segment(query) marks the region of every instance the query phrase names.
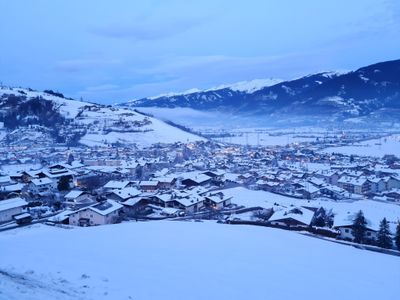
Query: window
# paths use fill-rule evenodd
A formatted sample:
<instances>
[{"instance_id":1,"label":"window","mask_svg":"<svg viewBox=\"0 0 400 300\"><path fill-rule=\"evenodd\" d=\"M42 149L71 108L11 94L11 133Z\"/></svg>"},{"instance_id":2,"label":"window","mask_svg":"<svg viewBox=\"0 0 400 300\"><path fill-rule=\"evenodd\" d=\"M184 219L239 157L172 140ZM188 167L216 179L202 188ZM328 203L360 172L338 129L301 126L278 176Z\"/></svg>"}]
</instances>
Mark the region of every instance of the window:
<instances>
[{"instance_id":1,"label":"window","mask_svg":"<svg viewBox=\"0 0 400 300\"><path fill-rule=\"evenodd\" d=\"M351 231L349 229L345 229L345 233L349 233Z\"/></svg>"},{"instance_id":2,"label":"window","mask_svg":"<svg viewBox=\"0 0 400 300\"><path fill-rule=\"evenodd\" d=\"M367 236L371 236L371 232L367 232Z\"/></svg>"}]
</instances>

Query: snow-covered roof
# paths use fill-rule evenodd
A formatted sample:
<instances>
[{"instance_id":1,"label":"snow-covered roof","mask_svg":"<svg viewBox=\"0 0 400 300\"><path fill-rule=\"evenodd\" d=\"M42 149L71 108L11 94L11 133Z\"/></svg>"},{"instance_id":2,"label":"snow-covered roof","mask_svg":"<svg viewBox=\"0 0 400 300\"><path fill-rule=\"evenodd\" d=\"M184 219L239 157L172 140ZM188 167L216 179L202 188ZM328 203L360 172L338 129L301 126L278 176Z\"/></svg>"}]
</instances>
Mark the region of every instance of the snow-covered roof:
<instances>
[{"instance_id":1,"label":"snow-covered roof","mask_svg":"<svg viewBox=\"0 0 400 300\"><path fill-rule=\"evenodd\" d=\"M185 198L173 199L186 207L189 207L198 203L202 202L204 199L205 198L195 195L190 195L189 197Z\"/></svg>"},{"instance_id":2,"label":"snow-covered roof","mask_svg":"<svg viewBox=\"0 0 400 300\"><path fill-rule=\"evenodd\" d=\"M366 177L354 178L356 177L346 176L342 176L338 181L338 183L349 184L357 186L361 186L367 182L367 178Z\"/></svg>"},{"instance_id":3,"label":"snow-covered roof","mask_svg":"<svg viewBox=\"0 0 400 300\"><path fill-rule=\"evenodd\" d=\"M336 214L335 215L333 227L343 227L352 226L356 217L357 213L358 212L340 212ZM366 226L368 229L376 231L379 230L379 220L373 220L366 217L365 218L367 224Z\"/></svg>"},{"instance_id":4,"label":"snow-covered roof","mask_svg":"<svg viewBox=\"0 0 400 300\"><path fill-rule=\"evenodd\" d=\"M138 195L142 193L136 188L134 187L127 187L119 190L114 190L113 193L123 199L126 199L137 196Z\"/></svg>"},{"instance_id":5,"label":"snow-covered roof","mask_svg":"<svg viewBox=\"0 0 400 300\"><path fill-rule=\"evenodd\" d=\"M28 213L27 212L13 216L14 220L19 220L29 217L30 217L32 216Z\"/></svg>"},{"instance_id":6,"label":"snow-covered roof","mask_svg":"<svg viewBox=\"0 0 400 300\"><path fill-rule=\"evenodd\" d=\"M17 183L17 184L8 185L6 186L0 187L0 190L7 192L12 192L21 191L24 187L25 185L21 183Z\"/></svg>"},{"instance_id":7,"label":"snow-covered roof","mask_svg":"<svg viewBox=\"0 0 400 300\"><path fill-rule=\"evenodd\" d=\"M48 221L53 222L61 222L65 220L69 217L69 215L73 213L73 211L69 210L65 210L56 215L49 218L48 217Z\"/></svg>"},{"instance_id":8,"label":"snow-covered roof","mask_svg":"<svg viewBox=\"0 0 400 300\"><path fill-rule=\"evenodd\" d=\"M71 199L71 200L76 198L83 194L85 192L78 190L73 190L71 191L67 194L65 196L66 199Z\"/></svg>"},{"instance_id":9,"label":"snow-covered roof","mask_svg":"<svg viewBox=\"0 0 400 300\"><path fill-rule=\"evenodd\" d=\"M104 216L109 214L123 207L124 206L112 200L109 199L104 202L96 204L93 206L92 206L88 208L99 214Z\"/></svg>"},{"instance_id":10,"label":"snow-covered roof","mask_svg":"<svg viewBox=\"0 0 400 300\"><path fill-rule=\"evenodd\" d=\"M199 184L207 181L211 179L211 177L207 175L203 174L199 174L195 176L191 176L184 179L185 180L191 180Z\"/></svg>"},{"instance_id":11,"label":"snow-covered roof","mask_svg":"<svg viewBox=\"0 0 400 300\"><path fill-rule=\"evenodd\" d=\"M3 183L7 183L11 182L10 176L0 176L0 184Z\"/></svg>"},{"instance_id":12,"label":"snow-covered roof","mask_svg":"<svg viewBox=\"0 0 400 300\"><path fill-rule=\"evenodd\" d=\"M310 210L300 207L295 207L297 208L293 208L286 210L281 210L274 212L274 214L270 217L269 221L276 221L288 219L292 219L307 225L310 225L312 220L314 216L314 212Z\"/></svg>"},{"instance_id":13,"label":"snow-covered roof","mask_svg":"<svg viewBox=\"0 0 400 300\"><path fill-rule=\"evenodd\" d=\"M159 182L157 181L141 181L139 185L142 186L153 186L153 187L157 186Z\"/></svg>"},{"instance_id":14,"label":"snow-covered roof","mask_svg":"<svg viewBox=\"0 0 400 300\"><path fill-rule=\"evenodd\" d=\"M31 181L35 186L39 186L51 184L54 182L49 178L45 177L44 178L36 179L32 179Z\"/></svg>"},{"instance_id":15,"label":"snow-covered roof","mask_svg":"<svg viewBox=\"0 0 400 300\"><path fill-rule=\"evenodd\" d=\"M19 198L14 198L0 201L0 211L3 211L15 208L22 207L28 204L24 199L17 197Z\"/></svg>"},{"instance_id":16,"label":"snow-covered roof","mask_svg":"<svg viewBox=\"0 0 400 300\"><path fill-rule=\"evenodd\" d=\"M104 188L117 189L122 189L126 187L129 183L129 181L121 181L111 180L106 184L105 183Z\"/></svg>"}]
</instances>

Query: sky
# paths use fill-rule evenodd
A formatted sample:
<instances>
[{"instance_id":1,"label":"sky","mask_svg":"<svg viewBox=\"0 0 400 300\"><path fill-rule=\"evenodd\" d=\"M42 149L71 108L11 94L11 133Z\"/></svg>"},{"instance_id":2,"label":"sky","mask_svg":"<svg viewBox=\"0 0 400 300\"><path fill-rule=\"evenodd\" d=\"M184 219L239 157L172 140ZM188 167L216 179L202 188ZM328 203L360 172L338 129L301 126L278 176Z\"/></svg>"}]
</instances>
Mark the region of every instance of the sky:
<instances>
[{"instance_id":1,"label":"sky","mask_svg":"<svg viewBox=\"0 0 400 300\"><path fill-rule=\"evenodd\" d=\"M7 86L28 87L38 90L51 89L73 98L102 103L116 103L169 92L178 92L194 88L202 89L235 82L263 78L290 79L316 72L332 70L353 70L373 63L400 58L400 1L396 0L249 0L245 1L221 0L145 0L84 0L0 0L0 83Z\"/></svg>"}]
</instances>

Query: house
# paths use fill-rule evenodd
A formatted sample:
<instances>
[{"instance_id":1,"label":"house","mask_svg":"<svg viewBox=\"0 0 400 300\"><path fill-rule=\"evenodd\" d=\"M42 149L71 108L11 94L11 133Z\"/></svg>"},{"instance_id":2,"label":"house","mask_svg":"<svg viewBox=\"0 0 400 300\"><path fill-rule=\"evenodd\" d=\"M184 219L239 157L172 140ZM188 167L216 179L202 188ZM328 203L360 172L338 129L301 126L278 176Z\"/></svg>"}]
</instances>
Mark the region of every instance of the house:
<instances>
[{"instance_id":1,"label":"house","mask_svg":"<svg viewBox=\"0 0 400 300\"><path fill-rule=\"evenodd\" d=\"M1 200L0 203L0 223L5 222L12 221L14 216L24 213L24 209L28 204L24 199L20 198L11 198L13 199Z\"/></svg>"},{"instance_id":2,"label":"house","mask_svg":"<svg viewBox=\"0 0 400 300\"><path fill-rule=\"evenodd\" d=\"M205 196L205 202L204 200L205 205L211 207L215 209L222 209L225 207L230 205L232 197L227 197L221 192L217 193L211 193L207 196Z\"/></svg>"},{"instance_id":3,"label":"house","mask_svg":"<svg viewBox=\"0 0 400 300\"><path fill-rule=\"evenodd\" d=\"M254 177L253 175L249 173L244 173L246 174L242 174L238 176L238 180L243 184L249 184L253 179L254 181Z\"/></svg>"},{"instance_id":4,"label":"house","mask_svg":"<svg viewBox=\"0 0 400 300\"><path fill-rule=\"evenodd\" d=\"M174 198L169 201L166 203L166 207L170 207L177 208L184 210L185 212L190 214L193 213L197 212L205 206L204 201L204 197L202 197L198 195L192 194L188 194L186 197Z\"/></svg>"},{"instance_id":5,"label":"house","mask_svg":"<svg viewBox=\"0 0 400 300\"><path fill-rule=\"evenodd\" d=\"M333 228L338 230L339 234L338 238L346 240L353 241L354 240L353 229L353 224L356 217L357 213L348 213L346 214L339 214L335 215L334 221ZM379 229L379 224L375 223L368 219L366 219L367 223L365 237L367 240L374 241L377 239L377 233Z\"/></svg>"},{"instance_id":6,"label":"house","mask_svg":"<svg viewBox=\"0 0 400 300\"><path fill-rule=\"evenodd\" d=\"M82 208L74 212L69 215L69 222L71 225L82 226L92 226L99 225L112 224L117 222L119 217L119 213L123 206L115 201L108 199L108 200L101 202L91 206Z\"/></svg>"},{"instance_id":7,"label":"house","mask_svg":"<svg viewBox=\"0 0 400 300\"><path fill-rule=\"evenodd\" d=\"M69 183L72 188L74 183L74 178L75 172L66 168L62 165L61 164L57 164L55 165L51 166L47 169L49 170L44 170L40 173L44 174L44 176L49 178L56 182L57 184L61 179L62 178L67 178ZM41 177L40 174L39 177Z\"/></svg>"},{"instance_id":8,"label":"house","mask_svg":"<svg viewBox=\"0 0 400 300\"><path fill-rule=\"evenodd\" d=\"M396 189L400 189L400 178L398 177L390 176L386 181L386 190Z\"/></svg>"},{"instance_id":9,"label":"house","mask_svg":"<svg viewBox=\"0 0 400 300\"><path fill-rule=\"evenodd\" d=\"M365 177L360 177L358 178L350 176L342 176L338 181L338 183L339 187L344 189L351 193L360 194L366 194L370 192L371 188L370 181Z\"/></svg>"},{"instance_id":10,"label":"house","mask_svg":"<svg viewBox=\"0 0 400 300\"><path fill-rule=\"evenodd\" d=\"M34 179L31 180L31 184L29 186L30 191L33 193L38 195L39 194L51 192L51 191L56 190L57 187L56 182L55 183L52 179L45 177L42 178Z\"/></svg>"},{"instance_id":11,"label":"house","mask_svg":"<svg viewBox=\"0 0 400 300\"><path fill-rule=\"evenodd\" d=\"M144 196L134 196L136 197L132 197L121 203L123 206L123 211L126 215L130 216L134 216L139 214L143 214L143 213L146 209L147 205L152 203L152 201L150 197Z\"/></svg>"},{"instance_id":12,"label":"house","mask_svg":"<svg viewBox=\"0 0 400 300\"><path fill-rule=\"evenodd\" d=\"M137 196L141 194L141 191L134 187L125 187L127 188L113 190L111 194L108 196L109 198L110 199L122 202L122 201L126 201L126 200Z\"/></svg>"},{"instance_id":13,"label":"house","mask_svg":"<svg viewBox=\"0 0 400 300\"><path fill-rule=\"evenodd\" d=\"M72 190L64 196L65 202L66 205L75 207L80 206L87 206L94 203L95 200L86 192L78 190Z\"/></svg>"},{"instance_id":14,"label":"house","mask_svg":"<svg viewBox=\"0 0 400 300\"><path fill-rule=\"evenodd\" d=\"M110 181L106 183L103 187L106 191L111 191L115 189L122 189L128 186L130 182L128 181L124 181L110 180Z\"/></svg>"},{"instance_id":15,"label":"house","mask_svg":"<svg viewBox=\"0 0 400 300\"><path fill-rule=\"evenodd\" d=\"M308 227L310 226L314 216L314 212L308 209L301 207L296 207L288 210L282 209L284 210L279 210L273 213L273 215L269 218L268 223L274 226L284 227L289 228Z\"/></svg>"},{"instance_id":16,"label":"house","mask_svg":"<svg viewBox=\"0 0 400 300\"><path fill-rule=\"evenodd\" d=\"M337 186L326 184L320 189L320 193L323 195L325 195L335 200L340 200L345 198L346 196L347 191Z\"/></svg>"},{"instance_id":17,"label":"house","mask_svg":"<svg viewBox=\"0 0 400 300\"><path fill-rule=\"evenodd\" d=\"M143 191L149 192L153 192L157 190L159 186L159 181L151 180L153 181L141 181L139 184L140 189Z\"/></svg>"},{"instance_id":18,"label":"house","mask_svg":"<svg viewBox=\"0 0 400 300\"><path fill-rule=\"evenodd\" d=\"M304 199L312 199L316 198L319 194L320 193L320 189L312 184L308 183L310 182L305 182L303 187L297 189L296 192L302 194Z\"/></svg>"},{"instance_id":19,"label":"house","mask_svg":"<svg viewBox=\"0 0 400 300\"><path fill-rule=\"evenodd\" d=\"M162 190L166 190L171 189L175 186L176 180L176 178L172 177L158 177L153 180L159 181L158 182L158 189Z\"/></svg>"},{"instance_id":20,"label":"house","mask_svg":"<svg viewBox=\"0 0 400 300\"><path fill-rule=\"evenodd\" d=\"M202 185L206 185L210 183L212 179L211 177L204 174L199 174L197 175L188 177L182 180L181 183L187 187L197 186Z\"/></svg>"},{"instance_id":21,"label":"house","mask_svg":"<svg viewBox=\"0 0 400 300\"><path fill-rule=\"evenodd\" d=\"M268 181L261 179L259 179L256 183L258 189L266 191L274 191L280 184L277 182L272 181Z\"/></svg>"},{"instance_id":22,"label":"house","mask_svg":"<svg viewBox=\"0 0 400 300\"><path fill-rule=\"evenodd\" d=\"M383 178L375 177L371 177L373 176L369 177L368 178L368 179L370 183L370 191L373 193L380 193L386 190L386 183L384 179Z\"/></svg>"}]
</instances>

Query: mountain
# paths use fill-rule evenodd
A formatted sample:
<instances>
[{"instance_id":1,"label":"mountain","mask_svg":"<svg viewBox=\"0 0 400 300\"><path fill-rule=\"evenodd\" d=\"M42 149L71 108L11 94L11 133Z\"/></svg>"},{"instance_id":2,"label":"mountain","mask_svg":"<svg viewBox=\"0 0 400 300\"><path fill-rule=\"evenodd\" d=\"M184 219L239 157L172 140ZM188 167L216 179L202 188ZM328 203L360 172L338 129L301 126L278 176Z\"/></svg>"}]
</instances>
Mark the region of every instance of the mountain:
<instances>
[{"instance_id":1,"label":"mountain","mask_svg":"<svg viewBox=\"0 0 400 300\"><path fill-rule=\"evenodd\" d=\"M0 139L11 145L16 143L29 145L33 143L62 143L70 146L81 144L92 146L101 146L113 144L135 145L144 147L158 142L169 143L202 140L202 138L167 124L157 119L126 108L120 108L67 99L62 94L51 91L39 92L29 89L0 87L0 120L5 130L0 130Z\"/></svg>"},{"instance_id":2,"label":"mountain","mask_svg":"<svg viewBox=\"0 0 400 300\"><path fill-rule=\"evenodd\" d=\"M147 98L136 100L123 104L123 106L134 107L156 107L173 108L180 107L212 111L228 112L239 115L251 115L272 120L289 120L296 118L311 120L361 122L391 121L396 122L400 121L400 60L394 60L375 64L347 73L325 72L310 75L293 80L277 82L257 89L236 89L229 86L209 90Z\"/></svg>"}]
</instances>

